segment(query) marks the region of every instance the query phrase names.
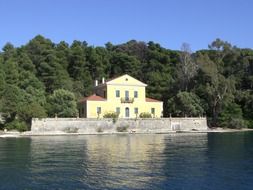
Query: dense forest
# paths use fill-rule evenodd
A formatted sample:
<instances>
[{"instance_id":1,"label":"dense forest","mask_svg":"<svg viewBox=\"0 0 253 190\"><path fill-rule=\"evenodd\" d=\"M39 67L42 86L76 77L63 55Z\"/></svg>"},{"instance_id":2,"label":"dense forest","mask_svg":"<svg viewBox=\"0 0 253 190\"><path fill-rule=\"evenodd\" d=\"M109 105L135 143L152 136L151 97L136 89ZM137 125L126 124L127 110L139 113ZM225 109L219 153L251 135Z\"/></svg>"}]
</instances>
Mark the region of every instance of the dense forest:
<instances>
[{"instance_id":1,"label":"dense forest","mask_svg":"<svg viewBox=\"0 0 253 190\"><path fill-rule=\"evenodd\" d=\"M21 131L29 129L30 122L32 117L56 117L77 117L77 101L82 97L92 94L92 87L95 79L110 78L124 74L128 74L148 84L147 96L164 101L164 117L173 116L207 116L210 127L228 127L232 128L253 127L253 50L237 48L225 41L217 39L209 44L207 49L192 52L189 45L184 43L179 51L167 49L152 41L148 43L132 40L123 44L115 45L108 43L103 47L89 46L86 42L74 41L71 45L65 42L54 43L40 34L21 47L14 47L10 42L5 45L0 53L0 98L1 128L16 129Z\"/></svg>"}]
</instances>

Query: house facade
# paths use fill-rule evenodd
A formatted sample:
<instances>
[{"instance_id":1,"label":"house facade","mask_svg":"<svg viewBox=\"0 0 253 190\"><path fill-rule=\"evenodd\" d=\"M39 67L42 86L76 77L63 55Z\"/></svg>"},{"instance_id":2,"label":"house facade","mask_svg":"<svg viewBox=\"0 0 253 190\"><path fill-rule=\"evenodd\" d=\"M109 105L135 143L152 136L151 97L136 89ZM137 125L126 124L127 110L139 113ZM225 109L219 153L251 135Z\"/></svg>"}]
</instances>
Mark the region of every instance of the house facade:
<instances>
[{"instance_id":1,"label":"house facade","mask_svg":"<svg viewBox=\"0 0 253 190\"><path fill-rule=\"evenodd\" d=\"M100 85L96 80L94 90L94 94L88 97L81 99L78 106L79 112L79 117L90 118L102 118L104 114L112 112L116 112L119 116L119 118L134 118L139 117L140 113L146 112L151 113L152 117L157 118L162 117L163 109L163 102L150 98L146 97L146 84L126 74L119 77L106 81L103 79Z\"/></svg>"}]
</instances>

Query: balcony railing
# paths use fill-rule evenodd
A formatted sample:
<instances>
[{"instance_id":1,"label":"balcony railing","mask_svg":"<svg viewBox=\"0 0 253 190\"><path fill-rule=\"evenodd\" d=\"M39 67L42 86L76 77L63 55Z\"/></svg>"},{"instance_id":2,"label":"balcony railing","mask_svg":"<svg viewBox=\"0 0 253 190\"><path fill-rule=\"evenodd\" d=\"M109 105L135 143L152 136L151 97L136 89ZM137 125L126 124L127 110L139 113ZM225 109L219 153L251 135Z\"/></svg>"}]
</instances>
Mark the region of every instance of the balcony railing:
<instances>
[{"instance_id":1,"label":"balcony railing","mask_svg":"<svg viewBox=\"0 0 253 190\"><path fill-rule=\"evenodd\" d=\"M133 103L134 102L134 98L124 97L122 98L121 99L121 103Z\"/></svg>"}]
</instances>

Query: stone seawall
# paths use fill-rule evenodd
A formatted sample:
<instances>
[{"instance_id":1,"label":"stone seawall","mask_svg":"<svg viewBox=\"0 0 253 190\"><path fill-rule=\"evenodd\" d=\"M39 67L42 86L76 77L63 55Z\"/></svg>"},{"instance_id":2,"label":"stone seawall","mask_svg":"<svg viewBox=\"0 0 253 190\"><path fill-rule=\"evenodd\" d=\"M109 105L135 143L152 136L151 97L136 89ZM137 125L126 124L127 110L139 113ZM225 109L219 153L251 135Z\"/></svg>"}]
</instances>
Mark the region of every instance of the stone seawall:
<instances>
[{"instance_id":1,"label":"stone seawall","mask_svg":"<svg viewBox=\"0 0 253 190\"><path fill-rule=\"evenodd\" d=\"M176 131L204 131L208 129L207 124L206 118L174 118L142 119L118 119L114 122L113 119L99 119L77 118L49 118L39 119L35 118L32 120L31 133L36 134L50 134L65 133L90 134L113 133L123 132L138 133L164 133Z\"/></svg>"}]
</instances>

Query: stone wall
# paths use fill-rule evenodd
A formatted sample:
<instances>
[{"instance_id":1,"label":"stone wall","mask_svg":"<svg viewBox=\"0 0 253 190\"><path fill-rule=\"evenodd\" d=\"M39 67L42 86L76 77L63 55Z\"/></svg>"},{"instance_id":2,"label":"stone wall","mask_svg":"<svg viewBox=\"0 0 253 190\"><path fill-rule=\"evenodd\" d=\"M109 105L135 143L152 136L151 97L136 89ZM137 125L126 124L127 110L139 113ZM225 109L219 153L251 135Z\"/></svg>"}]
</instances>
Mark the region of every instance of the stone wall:
<instances>
[{"instance_id":1,"label":"stone wall","mask_svg":"<svg viewBox=\"0 0 253 190\"><path fill-rule=\"evenodd\" d=\"M141 133L164 133L174 131L190 131L194 130L199 131L208 130L206 118L170 118L148 119L118 119L114 122L113 119L98 119L76 118L48 118L40 119L34 118L32 121L31 132L36 134L45 133L51 134L56 133L70 133L87 134L110 133L124 132Z\"/></svg>"}]
</instances>

